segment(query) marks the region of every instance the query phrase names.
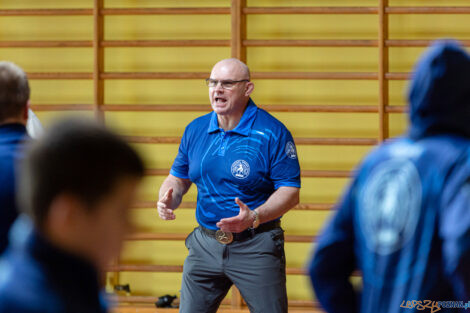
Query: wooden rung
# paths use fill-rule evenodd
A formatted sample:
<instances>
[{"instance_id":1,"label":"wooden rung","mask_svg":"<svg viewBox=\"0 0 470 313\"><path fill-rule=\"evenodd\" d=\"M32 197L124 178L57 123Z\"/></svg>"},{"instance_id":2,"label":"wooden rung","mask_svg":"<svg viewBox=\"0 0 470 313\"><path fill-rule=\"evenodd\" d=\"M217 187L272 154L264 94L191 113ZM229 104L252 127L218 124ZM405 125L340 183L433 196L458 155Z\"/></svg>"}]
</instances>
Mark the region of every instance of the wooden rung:
<instances>
[{"instance_id":1,"label":"wooden rung","mask_svg":"<svg viewBox=\"0 0 470 313\"><path fill-rule=\"evenodd\" d=\"M349 178L354 175L354 171L334 170L302 170L301 172L301 176L303 177L316 178Z\"/></svg>"},{"instance_id":2,"label":"wooden rung","mask_svg":"<svg viewBox=\"0 0 470 313\"><path fill-rule=\"evenodd\" d=\"M323 113L375 113L378 111L377 106L369 105L260 105L260 108L264 109L270 112L300 112ZM100 108L105 111L119 111L154 112L192 112L196 111L201 112L209 112L212 110L209 104L199 105L193 104L153 105L123 105L118 104L114 105L104 105Z\"/></svg>"},{"instance_id":3,"label":"wooden rung","mask_svg":"<svg viewBox=\"0 0 470 313\"><path fill-rule=\"evenodd\" d=\"M139 264L118 264L116 265L112 265L107 267L107 272L159 272L180 273L184 270L182 265L161 265ZM286 268L286 275L306 275L305 269L301 268Z\"/></svg>"},{"instance_id":4,"label":"wooden rung","mask_svg":"<svg viewBox=\"0 0 470 313\"><path fill-rule=\"evenodd\" d=\"M146 241L163 240L176 241L185 240L188 234L180 233L135 233L129 236L125 239L131 241L141 241L139 240ZM315 241L316 237L309 235L285 235L285 242L309 243Z\"/></svg>"},{"instance_id":5,"label":"wooden rung","mask_svg":"<svg viewBox=\"0 0 470 313\"><path fill-rule=\"evenodd\" d=\"M105 79L204 79L210 76L210 72L104 72L106 73L101 73L100 78Z\"/></svg>"},{"instance_id":6,"label":"wooden rung","mask_svg":"<svg viewBox=\"0 0 470 313\"><path fill-rule=\"evenodd\" d=\"M77 15L93 15L93 9L6 9L4 10L0 10L0 16L56 16Z\"/></svg>"},{"instance_id":7,"label":"wooden rung","mask_svg":"<svg viewBox=\"0 0 470 313\"><path fill-rule=\"evenodd\" d=\"M365 72L255 72L251 74L253 79L284 79L288 80L292 79L321 80L377 80L377 73ZM100 74L100 79L204 79L209 77L210 73L206 72L106 72ZM31 79L89 79L93 78L92 73L80 72L49 72L45 73L35 72L30 72L27 76ZM412 73L386 73L386 78L392 80L405 80L409 78Z\"/></svg>"},{"instance_id":8,"label":"wooden rung","mask_svg":"<svg viewBox=\"0 0 470 313\"><path fill-rule=\"evenodd\" d=\"M248 14L378 14L378 7L248 7L243 9L243 13ZM169 15L202 14L230 14L230 7L209 7L207 8L104 8L99 12L104 15L152 15L165 14ZM0 16L56 16L79 15L93 15L93 9L83 8L77 8L75 9L8 9L0 10ZM385 12L389 14L470 14L470 6L450 7L442 7L386 7Z\"/></svg>"},{"instance_id":9,"label":"wooden rung","mask_svg":"<svg viewBox=\"0 0 470 313\"><path fill-rule=\"evenodd\" d=\"M376 145L378 141L373 138L300 138L298 137L293 139L297 145L330 145L334 146L339 145L356 145L363 146ZM169 137L147 136L123 136L127 141L131 143L154 144L179 144L181 140L181 137Z\"/></svg>"},{"instance_id":10,"label":"wooden rung","mask_svg":"<svg viewBox=\"0 0 470 313\"><path fill-rule=\"evenodd\" d=\"M116 104L114 105L103 105L101 108L102 110L110 112L126 112L130 111L143 112L191 112L195 111L200 112L209 112L212 110L209 104L205 105L187 104L180 104L168 105L164 104L158 105L124 105Z\"/></svg>"},{"instance_id":11,"label":"wooden rung","mask_svg":"<svg viewBox=\"0 0 470 313\"><path fill-rule=\"evenodd\" d=\"M230 40L107 40L100 43L101 47L221 47L230 46Z\"/></svg>"},{"instance_id":12,"label":"wooden rung","mask_svg":"<svg viewBox=\"0 0 470 313\"><path fill-rule=\"evenodd\" d=\"M303 79L326 80L377 80L377 73L357 72L253 72L251 75L253 79ZM108 72L100 74L100 77L104 79L204 79L210 76L210 72Z\"/></svg>"},{"instance_id":13,"label":"wooden rung","mask_svg":"<svg viewBox=\"0 0 470 313\"><path fill-rule=\"evenodd\" d=\"M377 46L377 40L244 40L243 44L248 47L280 47L278 46L287 47L373 47Z\"/></svg>"},{"instance_id":14,"label":"wooden rung","mask_svg":"<svg viewBox=\"0 0 470 313\"><path fill-rule=\"evenodd\" d=\"M385 45L389 47L426 47L430 45L436 39L427 39L425 40L385 40ZM460 43L465 46L470 46L470 40L459 40Z\"/></svg>"},{"instance_id":15,"label":"wooden rung","mask_svg":"<svg viewBox=\"0 0 470 313\"><path fill-rule=\"evenodd\" d=\"M400 106L394 105L396 106L387 106L386 108L386 112L391 113L407 113L409 110L408 106Z\"/></svg>"},{"instance_id":16,"label":"wooden rung","mask_svg":"<svg viewBox=\"0 0 470 313\"><path fill-rule=\"evenodd\" d=\"M163 240L176 241L185 240L187 236L187 234L179 233L135 233L133 234L128 236L126 240L132 241L145 240Z\"/></svg>"},{"instance_id":17,"label":"wooden rung","mask_svg":"<svg viewBox=\"0 0 470 313\"><path fill-rule=\"evenodd\" d=\"M321 203L301 203L299 204L292 209L295 210L303 210L308 211L306 210L313 211L326 211L333 210L335 206L335 204Z\"/></svg>"},{"instance_id":18,"label":"wooden rung","mask_svg":"<svg viewBox=\"0 0 470 313\"><path fill-rule=\"evenodd\" d=\"M285 241L287 242L306 243L311 243L315 241L316 241L317 236L301 235L285 235Z\"/></svg>"},{"instance_id":19,"label":"wooden rung","mask_svg":"<svg viewBox=\"0 0 470 313\"><path fill-rule=\"evenodd\" d=\"M243 9L243 13L248 14L377 14L378 10L377 7L247 7Z\"/></svg>"},{"instance_id":20,"label":"wooden rung","mask_svg":"<svg viewBox=\"0 0 470 313\"><path fill-rule=\"evenodd\" d=\"M137 264L115 264L117 265L108 266L107 272L167 272L180 273L184 270L182 265L159 265Z\"/></svg>"},{"instance_id":21,"label":"wooden rung","mask_svg":"<svg viewBox=\"0 0 470 313\"><path fill-rule=\"evenodd\" d=\"M260 105L261 108L270 112L317 113L377 113L378 110L377 106L367 105ZM185 105L175 104L173 105L104 105L100 106L100 110L107 112L211 112L210 105ZM34 104L31 108L36 111L74 111L89 110L93 109L93 105L83 104ZM408 111L407 106L399 106L395 105L386 107L387 112L394 113L403 113Z\"/></svg>"},{"instance_id":22,"label":"wooden rung","mask_svg":"<svg viewBox=\"0 0 470 313\"><path fill-rule=\"evenodd\" d=\"M309 79L318 80L377 80L377 73L365 72L253 72L251 76L254 79L304 79L311 80Z\"/></svg>"},{"instance_id":23,"label":"wooden rung","mask_svg":"<svg viewBox=\"0 0 470 313\"><path fill-rule=\"evenodd\" d=\"M92 73L84 72L28 72L27 75L29 79L83 79L90 79L94 78Z\"/></svg>"},{"instance_id":24,"label":"wooden rung","mask_svg":"<svg viewBox=\"0 0 470 313\"><path fill-rule=\"evenodd\" d=\"M244 40L243 43L246 47L377 47L377 40ZM100 42L101 47L223 47L230 46L230 40L109 40ZM36 41L0 41L0 47L5 48L19 48L23 47L38 48L47 48L54 47L58 48L67 47L92 47L92 41L83 40L73 41L68 40L54 41ZM386 40L385 45L389 47L428 47L435 39L427 39L425 40ZM470 40L458 40L464 46L470 46Z\"/></svg>"},{"instance_id":25,"label":"wooden rung","mask_svg":"<svg viewBox=\"0 0 470 313\"><path fill-rule=\"evenodd\" d=\"M246 14L378 14L378 7L247 7L242 11ZM385 7L385 12L389 14L470 14L470 7L467 6L453 7L392 7Z\"/></svg>"},{"instance_id":26,"label":"wooden rung","mask_svg":"<svg viewBox=\"0 0 470 313\"><path fill-rule=\"evenodd\" d=\"M152 296L117 296L117 301L123 303L127 302L128 303L154 303L158 301L158 297ZM289 306L298 307L317 307L319 306L318 302L310 300L288 300L288 302ZM222 303L226 305L231 303L228 299L224 299Z\"/></svg>"},{"instance_id":27,"label":"wooden rung","mask_svg":"<svg viewBox=\"0 0 470 313\"><path fill-rule=\"evenodd\" d=\"M230 14L230 7L198 7L196 8L105 8L101 10L101 13L105 15L160 15L183 15L206 14L210 15L217 14Z\"/></svg>"},{"instance_id":28,"label":"wooden rung","mask_svg":"<svg viewBox=\"0 0 470 313\"><path fill-rule=\"evenodd\" d=\"M167 137L147 136L123 136L124 139L130 143L135 143L156 144L179 144L181 140L181 137Z\"/></svg>"},{"instance_id":29,"label":"wooden rung","mask_svg":"<svg viewBox=\"0 0 470 313\"><path fill-rule=\"evenodd\" d=\"M92 110L93 106L90 104L56 104L54 105L42 104L31 105L32 110L37 111L81 111Z\"/></svg>"},{"instance_id":30,"label":"wooden rung","mask_svg":"<svg viewBox=\"0 0 470 313\"><path fill-rule=\"evenodd\" d=\"M292 210L315 211L326 211L333 210L335 205L326 203L301 203L294 207ZM132 207L136 209L156 209L156 201L137 201ZM182 202L178 209L196 209L196 202Z\"/></svg>"},{"instance_id":31,"label":"wooden rung","mask_svg":"<svg viewBox=\"0 0 470 313\"><path fill-rule=\"evenodd\" d=\"M470 6L450 7L440 6L442 7L386 7L385 12L389 14L470 14Z\"/></svg>"},{"instance_id":32,"label":"wooden rung","mask_svg":"<svg viewBox=\"0 0 470 313\"><path fill-rule=\"evenodd\" d=\"M378 143L377 139L371 138L300 138L298 137L293 139L297 145L333 145L331 146L340 145L353 145L364 146L375 145Z\"/></svg>"},{"instance_id":33,"label":"wooden rung","mask_svg":"<svg viewBox=\"0 0 470 313\"><path fill-rule=\"evenodd\" d=\"M83 41L0 41L0 47L5 48L21 48L25 47L32 48L46 48L55 47L59 48L66 47L92 47L92 41L81 40Z\"/></svg>"},{"instance_id":34,"label":"wooden rung","mask_svg":"<svg viewBox=\"0 0 470 313\"><path fill-rule=\"evenodd\" d=\"M385 74L385 78L389 80L407 80L411 78L412 74L413 73L408 73L402 72L404 73L399 73L395 72L397 73L387 73Z\"/></svg>"},{"instance_id":35,"label":"wooden rung","mask_svg":"<svg viewBox=\"0 0 470 313\"><path fill-rule=\"evenodd\" d=\"M350 171L336 170L301 170L301 177L320 178L348 178L350 177L355 173ZM146 175L153 176L166 176L170 173L170 169L146 169Z\"/></svg>"}]
</instances>

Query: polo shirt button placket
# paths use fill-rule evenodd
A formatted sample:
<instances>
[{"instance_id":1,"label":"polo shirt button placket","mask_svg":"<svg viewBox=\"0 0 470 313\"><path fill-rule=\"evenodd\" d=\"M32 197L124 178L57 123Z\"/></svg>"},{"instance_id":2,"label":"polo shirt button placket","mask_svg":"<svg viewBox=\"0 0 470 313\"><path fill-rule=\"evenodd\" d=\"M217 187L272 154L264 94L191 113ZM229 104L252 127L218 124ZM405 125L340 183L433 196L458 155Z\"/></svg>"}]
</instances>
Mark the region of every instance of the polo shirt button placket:
<instances>
[{"instance_id":1,"label":"polo shirt button placket","mask_svg":"<svg viewBox=\"0 0 470 313\"><path fill-rule=\"evenodd\" d=\"M221 143L218 155L220 156L224 156L225 154L227 142L227 133L224 131L222 131L221 134Z\"/></svg>"}]
</instances>

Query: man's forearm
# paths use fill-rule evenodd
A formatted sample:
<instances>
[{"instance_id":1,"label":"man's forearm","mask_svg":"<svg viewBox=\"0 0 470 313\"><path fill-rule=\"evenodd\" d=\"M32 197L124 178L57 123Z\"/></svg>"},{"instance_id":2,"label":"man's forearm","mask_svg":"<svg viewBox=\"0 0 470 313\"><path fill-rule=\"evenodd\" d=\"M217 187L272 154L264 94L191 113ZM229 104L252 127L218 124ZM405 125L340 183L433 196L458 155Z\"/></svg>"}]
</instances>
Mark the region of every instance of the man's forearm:
<instances>
[{"instance_id":1,"label":"man's forearm","mask_svg":"<svg viewBox=\"0 0 470 313\"><path fill-rule=\"evenodd\" d=\"M256 209L259 215L260 223L264 223L278 218L284 214L292 208L299 203L299 188L293 187L280 187L271 195L265 203L257 208Z\"/></svg>"},{"instance_id":2,"label":"man's forearm","mask_svg":"<svg viewBox=\"0 0 470 313\"><path fill-rule=\"evenodd\" d=\"M176 209L181 203L183 195L187 192L190 186L190 182L170 175L166 178L161 187L159 191L159 198L160 200L171 187L173 189L172 200L172 208Z\"/></svg>"}]
</instances>

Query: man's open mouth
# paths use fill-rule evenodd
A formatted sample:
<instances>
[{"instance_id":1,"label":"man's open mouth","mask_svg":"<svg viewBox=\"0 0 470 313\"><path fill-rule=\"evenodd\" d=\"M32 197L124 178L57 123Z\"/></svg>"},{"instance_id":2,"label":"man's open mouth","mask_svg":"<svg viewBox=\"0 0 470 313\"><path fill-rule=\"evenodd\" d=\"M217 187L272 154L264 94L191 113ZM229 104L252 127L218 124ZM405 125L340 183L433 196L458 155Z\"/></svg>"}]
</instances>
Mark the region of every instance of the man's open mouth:
<instances>
[{"instance_id":1,"label":"man's open mouth","mask_svg":"<svg viewBox=\"0 0 470 313\"><path fill-rule=\"evenodd\" d=\"M227 99L222 97L215 97L215 102L218 104L223 104L227 102Z\"/></svg>"}]
</instances>

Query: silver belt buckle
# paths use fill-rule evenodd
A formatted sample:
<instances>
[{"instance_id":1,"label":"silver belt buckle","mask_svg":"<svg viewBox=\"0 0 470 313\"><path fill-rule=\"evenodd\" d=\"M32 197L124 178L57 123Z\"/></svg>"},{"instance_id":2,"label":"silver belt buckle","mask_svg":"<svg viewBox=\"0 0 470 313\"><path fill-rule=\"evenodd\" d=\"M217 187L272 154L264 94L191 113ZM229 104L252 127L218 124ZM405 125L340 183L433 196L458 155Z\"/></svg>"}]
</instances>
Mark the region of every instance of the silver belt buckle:
<instances>
[{"instance_id":1,"label":"silver belt buckle","mask_svg":"<svg viewBox=\"0 0 470 313\"><path fill-rule=\"evenodd\" d=\"M233 242L233 234L230 232L225 232L221 230L217 230L215 234L215 237L217 241L223 244L229 244Z\"/></svg>"}]
</instances>

